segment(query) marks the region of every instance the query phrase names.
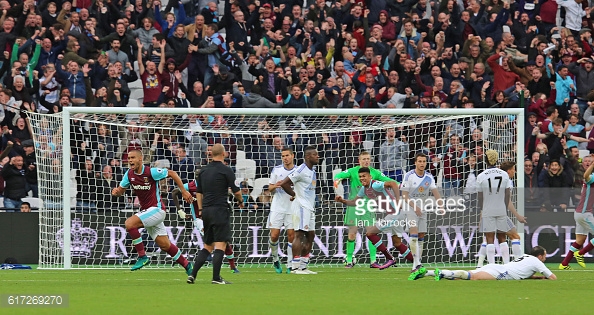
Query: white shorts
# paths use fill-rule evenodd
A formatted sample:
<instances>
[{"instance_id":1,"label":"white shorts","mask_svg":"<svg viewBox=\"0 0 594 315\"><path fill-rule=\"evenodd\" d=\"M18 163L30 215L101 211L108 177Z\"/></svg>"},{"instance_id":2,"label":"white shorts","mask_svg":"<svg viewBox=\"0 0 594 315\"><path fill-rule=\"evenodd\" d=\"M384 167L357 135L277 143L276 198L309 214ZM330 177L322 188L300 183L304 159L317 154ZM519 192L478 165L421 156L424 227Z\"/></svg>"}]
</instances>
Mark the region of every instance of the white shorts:
<instances>
[{"instance_id":1,"label":"white shorts","mask_svg":"<svg viewBox=\"0 0 594 315\"><path fill-rule=\"evenodd\" d=\"M163 222L165 218L166 212L161 209L157 207L152 207L141 211L135 214L135 215L139 217L145 228L147 232L154 241L157 236L167 235L165 226Z\"/></svg>"},{"instance_id":2,"label":"white shorts","mask_svg":"<svg viewBox=\"0 0 594 315\"><path fill-rule=\"evenodd\" d=\"M315 211L312 209L308 209L303 207L297 203L293 203L292 209L293 211L292 217L293 227L294 230L309 231L315 230Z\"/></svg>"},{"instance_id":3,"label":"white shorts","mask_svg":"<svg viewBox=\"0 0 594 315\"><path fill-rule=\"evenodd\" d=\"M576 224L576 229L575 233L581 235L588 235L588 233L590 233L594 234L594 217L592 213L591 212L581 213L576 212L574 213L574 217Z\"/></svg>"},{"instance_id":4,"label":"white shorts","mask_svg":"<svg viewBox=\"0 0 594 315\"><path fill-rule=\"evenodd\" d=\"M413 210L409 211L406 211L406 220L410 223L412 227L416 226L411 224L417 223L416 224L417 229L418 227L418 233L427 233L428 228L427 219L427 213L423 212L421 217L418 217L415 212ZM410 231L410 227L407 227L406 231Z\"/></svg>"},{"instance_id":5,"label":"white shorts","mask_svg":"<svg viewBox=\"0 0 594 315\"><path fill-rule=\"evenodd\" d=\"M402 212L397 215L393 214L387 215L384 219L376 220L375 227L379 229L383 233L390 233L399 237L403 237L402 236L404 232L407 220L406 215Z\"/></svg>"},{"instance_id":6,"label":"white shorts","mask_svg":"<svg viewBox=\"0 0 594 315\"><path fill-rule=\"evenodd\" d=\"M279 229L283 226L287 229L293 229L293 218L292 214L288 213L282 213L274 211L269 212L269 217L267 223L267 228L270 229Z\"/></svg>"},{"instance_id":7,"label":"white shorts","mask_svg":"<svg viewBox=\"0 0 594 315\"><path fill-rule=\"evenodd\" d=\"M511 230L516 228L514 221L509 217L505 217L507 218L507 222L510 227L510 231Z\"/></svg>"},{"instance_id":8,"label":"white shorts","mask_svg":"<svg viewBox=\"0 0 594 315\"><path fill-rule=\"evenodd\" d=\"M481 223L482 227L481 232L486 233L501 231L502 232L507 232L515 227L511 221L507 216L486 217L482 216Z\"/></svg>"},{"instance_id":9,"label":"white shorts","mask_svg":"<svg viewBox=\"0 0 594 315\"><path fill-rule=\"evenodd\" d=\"M504 265L493 264L489 264L475 270L472 270L469 272L474 273L481 272L485 272L491 275L497 280L515 280L509 273Z\"/></svg>"}]
</instances>

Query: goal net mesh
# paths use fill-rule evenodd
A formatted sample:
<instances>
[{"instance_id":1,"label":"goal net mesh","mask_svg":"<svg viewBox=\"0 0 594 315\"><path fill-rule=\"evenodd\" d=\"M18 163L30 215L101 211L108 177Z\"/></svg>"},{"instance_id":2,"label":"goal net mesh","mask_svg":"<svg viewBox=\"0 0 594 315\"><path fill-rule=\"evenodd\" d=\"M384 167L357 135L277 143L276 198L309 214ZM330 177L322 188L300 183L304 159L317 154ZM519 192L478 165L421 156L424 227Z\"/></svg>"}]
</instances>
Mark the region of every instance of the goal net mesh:
<instances>
[{"instance_id":1,"label":"goal net mesh","mask_svg":"<svg viewBox=\"0 0 594 315\"><path fill-rule=\"evenodd\" d=\"M428 212L428 232L424 243L423 264L464 266L473 263L482 239L478 229L480 214L476 204L475 178L484 168L484 152L488 149L498 150L501 161L516 160L517 127L515 115L467 115L443 116L421 115L333 116L311 116L173 115L164 113L155 115L101 114L99 108L97 114L72 114L67 122L61 116L28 113L36 142L40 200L40 268L62 268L64 264L64 213L70 210L71 248L71 268L128 268L135 262L136 254L124 226L125 219L139 210L138 201L130 189L120 198L112 197L110 191L118 185L127 169L127 152L137 149L143 150L145 165L173 169L186 182L194 179L195 171L210 161L210 147L217 142L223 144L227 152L226 161L233 169L247 205L246 210L235 207L232 213L233 245L236 260L240 267L265 266L272 263L266 226L271 198L265 189L274 166L282 164L280 150L287 146L295 151L295 165L302 163L304 147L311 145L317 146L321 163L317 167L316 230L312 263L329 266L343 265L348 229L344 223L345 206L334 202L335 195L350 196L349 183L347 179L335 188L332 179L337 173L358 165L359 154L364 150L372 155L372 166L390 177L414 169L413 156L421 151L428 155L428 171L433 174L442 196L458 207L441 215ZM170 179L160 182L162 198L168 211L165 221L169 237L191 261L203 244L201 236L190 220L179 219L170 194L174 186ZM150 267L172 267L173 261L143 232L147 252L152 258ZM368 244L362 227L357 235L355 253L358 263L369 264ZM63 181L70 182L70 209L64 209ZM389 233L382 238L402 266L407 263L392 246ZM286 262L286 235L282 231L279 246L282 263ZM64 147L70 147L70 168L61 167ZM63 142L62 133L64 124L70 125L70 141ZM397 151L385 148L394 143L398 145ZM189 205L184 203L186 213L190 212ZM404 243L408 244L408 235L404 234ZM378 260L384 260L378 251Z\"/></svg>"}]
</instances>

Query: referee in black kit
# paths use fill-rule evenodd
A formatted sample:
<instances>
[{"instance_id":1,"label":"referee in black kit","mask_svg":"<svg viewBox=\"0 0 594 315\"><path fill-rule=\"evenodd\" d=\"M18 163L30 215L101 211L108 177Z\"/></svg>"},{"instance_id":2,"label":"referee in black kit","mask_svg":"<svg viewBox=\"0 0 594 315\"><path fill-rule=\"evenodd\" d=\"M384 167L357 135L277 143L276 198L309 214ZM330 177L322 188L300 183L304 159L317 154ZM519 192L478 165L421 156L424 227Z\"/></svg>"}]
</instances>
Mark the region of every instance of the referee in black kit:
<instances>
[{"instance_id":1,"label":"referee in black kit","mask_svg":"<svg viewBox=\"0 0 594 315\"><path fill-rule=\"evenodd\" d=\"M225 281L220 274L226 243L231 241L230 210L228 202L228 190L230 187L239 204L240 209L244 207L243 200L240 190L235 184L235 176L231 168L225 165L223 162L225 158L225 150L222 144L215 144L212 149L212 157L213 161L201 169L198 180L197 192L196 196L198 208L197 211L197 216L202 215L204 226L204 248L198 252L192 272L192 276L188 276L187 283L194 284L197 273L214 250L213 261L213 273L212 284L231 284L231 282Z\"/></svg>"}]
</instances>

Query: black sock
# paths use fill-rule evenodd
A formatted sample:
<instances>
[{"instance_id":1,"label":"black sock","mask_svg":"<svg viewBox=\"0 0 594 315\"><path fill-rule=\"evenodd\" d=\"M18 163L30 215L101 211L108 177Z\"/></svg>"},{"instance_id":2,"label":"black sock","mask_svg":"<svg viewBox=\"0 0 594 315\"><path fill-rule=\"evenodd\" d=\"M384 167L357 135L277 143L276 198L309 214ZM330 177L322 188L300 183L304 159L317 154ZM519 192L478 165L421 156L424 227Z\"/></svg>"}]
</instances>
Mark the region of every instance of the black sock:
<instances>
[{"instance_id":1,"label":"black sock","mask_svg":"<svg viewBox=\"0 0 594 315\"><path fill-rule=\"evenodd\" d=\"M213 280L220 280L220 272L222 265L224 255L224 251L219 249L215 249L213 253Z\"/></svg>"},{"instance_id":2,"label":"black sock","mask_svg":"<svg viewBox=\"0 0 594 315\"><path fill-rule=\"evenodd\" d=\"M197 276L197 274L200 269L204 264L206 260L210 257L210 252L205 248L201 249L196 256L195 261L192 272L192 275L195 279Z\"/></svg>"}]
</instances>

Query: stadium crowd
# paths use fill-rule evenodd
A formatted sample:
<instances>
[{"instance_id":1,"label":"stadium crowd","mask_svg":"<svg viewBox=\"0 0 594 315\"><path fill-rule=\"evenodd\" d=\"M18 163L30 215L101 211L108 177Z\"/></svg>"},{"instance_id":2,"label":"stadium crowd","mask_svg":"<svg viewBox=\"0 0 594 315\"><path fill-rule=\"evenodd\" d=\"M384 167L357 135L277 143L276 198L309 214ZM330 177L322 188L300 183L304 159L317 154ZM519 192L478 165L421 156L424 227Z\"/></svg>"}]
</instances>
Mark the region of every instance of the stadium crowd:
<instances>
[{"instance_id":1,"label":"stadium crowd","mask_svg":"<svg viewBox=\"0 0 594 315\"><path fill-rule=\"evenodd\" d=\"M104 115L95 124L76 116L71 122L71 146L78 185L77 206L82 210L113 209L124 206L109 194L125 172L128 151L141 148L148 162L169 167L182 175L184 182L194 178L194 171L209 161L210 146L221 142L228 152L227 163L235 168L239 149L256 162L256 178L265 178L280 161L280 149L289 145L299 154L307 145L316 145L326 164L320 198L333 201L332 170L355 166L364 141L371 141L376 167L395 179L411 168L413 155L421 150L430 157L430 171L436 175L441 168L445 196L476 193L476 175L485 168L484 151L495 148L507 159L513 159L514 143L526 143L525 174L526 198L529 208L542 211L565 210L581 189L583 172L592 161L591 157L580 158L580 149L594 150L594 142L589 142L594 98L592 26L588 1L564 0L457 0L343 0L335 1L313 0L223 0L221 4L208 0L161 1L83 0L63 1L1 0L0 45L6 51L0 56L2 143L2 169L4 208L17 209L25 196L38 197L36 155L51 159L57 168L61 154L60 129L38 127L41 132L33 144L27 112L58 113L66 106L122 107L126 106L216 108L336 108L337 115L316 119L305 117L283 120L271 117L142 115L132 120L120 115ZM320 125L346 128L371 123L368 118L340 116L340 108L393 108L395 116L400 108L460 108L464 114L472 114L472 108L510 108L525 108L527 120L525 139L516 140L514 116L497 123L498 133L485 134L479 117L471 117L370 132L352 131L303 136L301 131ZM296 130L291 135L238 135L230 131L236 128L244 130ZM250 210L265 209L270 196L262 196ZM561 188L564 193L552 195L540 188ZM96 193L105 196L101 201L93 199Z\"/></svg>"}]
</instances>

